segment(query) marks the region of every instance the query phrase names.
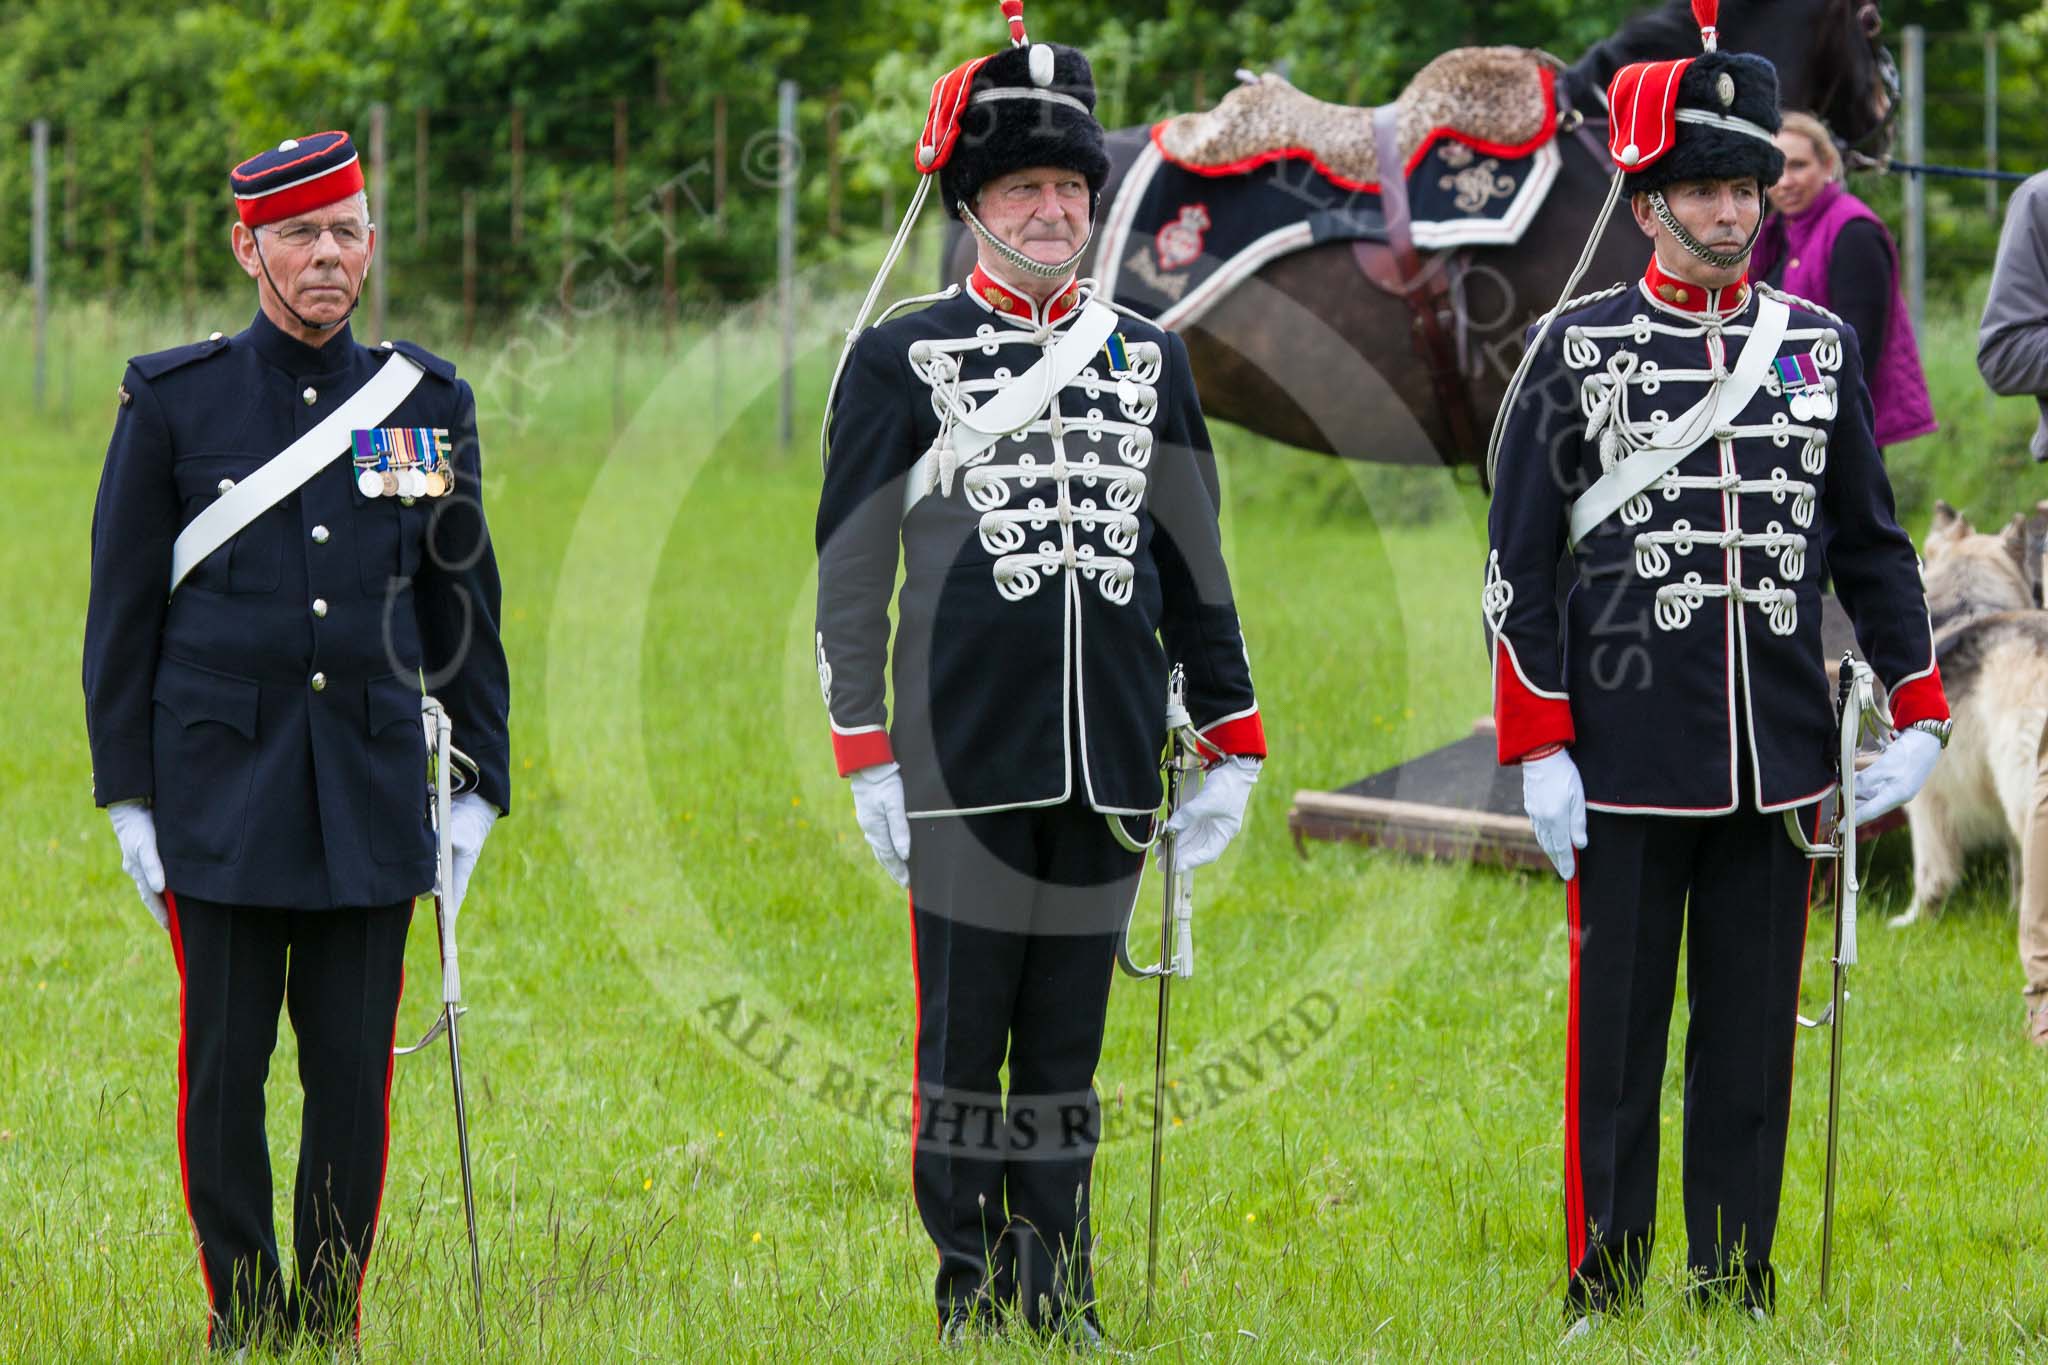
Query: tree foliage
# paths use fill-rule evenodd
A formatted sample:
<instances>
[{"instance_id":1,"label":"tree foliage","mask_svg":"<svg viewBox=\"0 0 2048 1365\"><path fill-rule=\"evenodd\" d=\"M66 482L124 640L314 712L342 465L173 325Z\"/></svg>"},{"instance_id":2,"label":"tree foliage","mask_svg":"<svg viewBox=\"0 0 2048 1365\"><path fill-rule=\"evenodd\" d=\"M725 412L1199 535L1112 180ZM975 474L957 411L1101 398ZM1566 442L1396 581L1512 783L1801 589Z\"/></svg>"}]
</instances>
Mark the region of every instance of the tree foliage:
<instances>
[{"instance_id":1,"label":"tree foliage","mask_svg":"<svg viewBox=\"0 0 2048 1365\"><path fill-rule=\"evenodd\" d=\"M774 268L776 83L798 83L802 241L818 246L834 200L824 130L837 125L841 221L858 229L880 224L913 188L910 154L931 82L952 64L993 48L1003 36L994 0L819 5L812 0L392 0L310 6L227 0L151 9L98 0L0 1L0 274L27 272L30 121L51 121L51 244L60 287L72 292L209 290L238 280L222 244L231 215L225 172L250 152L301 131L345 126L368 151L373 104L386 107L386 193L377 208L386 268L403 288L460 296L463 195L474 196L483 301L504 306L553 290L568 256L618 261L630 286L650 296L670 241L684 297L708 301L754 294ZM1276 69L1323 98L1371 103L1389 96L1432 55L1457 45L1515 42L1573 57L1639 7L1639 0L1196 0L1035 0L1027 12L1035 35L1083 45L1095 60L1105 123L1132 124L1220 98L1239 67ZM1892 39L1907 21L1947 33L1996 25L2005 33L2007 145L2047 152L2035 92L2048 44L2048 0L1885 0ZM1982 106L1932 101L1930 144L1953 155L1974 145ZM1930 44L1930 90L1971 89L1980 57L1967 41ZM724 213L714 215L714 117L722 100L727 131ZM622 206L613 170L615 115L623 100L629 153ZM523 130L524 158L514 185L514 126ZM662 217L663 186L674 200L672 233ZM425 163L416 156L422 109L428 136Z\"/></svg>"}]
</instances>

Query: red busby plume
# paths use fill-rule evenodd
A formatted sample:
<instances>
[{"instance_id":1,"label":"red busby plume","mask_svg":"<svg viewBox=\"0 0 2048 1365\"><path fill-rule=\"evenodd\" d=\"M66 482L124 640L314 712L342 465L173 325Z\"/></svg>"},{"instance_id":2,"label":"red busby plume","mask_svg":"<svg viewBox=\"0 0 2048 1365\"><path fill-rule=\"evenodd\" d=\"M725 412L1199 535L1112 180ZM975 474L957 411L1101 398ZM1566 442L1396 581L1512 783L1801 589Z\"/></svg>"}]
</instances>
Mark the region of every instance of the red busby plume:
<instances>
[{"instance_id":1,"label":"red busby plume","mask_svg":"<svg viewBox=\"0 0 2048 1365\"><path fill-rule=\"evenodd\" d=\"M916 169L925 176L935 173L944 165L960 135L960 121L974 77L990 57L983 56L964 63L945 74L933 84L927 118L919 138L916 154Z\"/></svg>"},{"instance_id":2,"label":"red busby plume","mask_svg":"<svg viewBox=\"0 0 2048 1365\"><path fill-rule=\"evenodd\" d=\"M961 115L966 106L969 90L976 75L990 57L984 56L964 63L945 74L933 86L926 120L917 145L915 164L920 174L931 175L944 166L959 136ZM1023 0L1001 0L1000 8L1006 22L1013 47L1029 47L1023 16ZM1050 84L1051 61L1038 61L1033 64L1033 79L1040 85ZM1044 69L1044 79L1039 78L1039 67Z\"/></svg>"},{"instance_id":3,"label":"red busby plume","mask_svg":"<svg viewBox=\"0 0 2048 1365\"><path fill-rule=\"evenodd\" d=\"M1691 10L1700 27L1703 49L1708 52L1717 51L1718 30L1717 26L1718 10L1718 0L1691 0Z\"/></svg>"},{"instance_id":4,"label":"red busby plume","mask_svg":"<svg viewBox=\"0 0 2048 1365\"><path fill-rule=\"evenodd\" d=\"M1674 145L1677 135L1676 114L1681 78L1695 59L1684 58L1630 64L1617 71L1609 86L1609 153L1616 166L1631 172L1649 167Z\"/></svg>"}]
</instances>

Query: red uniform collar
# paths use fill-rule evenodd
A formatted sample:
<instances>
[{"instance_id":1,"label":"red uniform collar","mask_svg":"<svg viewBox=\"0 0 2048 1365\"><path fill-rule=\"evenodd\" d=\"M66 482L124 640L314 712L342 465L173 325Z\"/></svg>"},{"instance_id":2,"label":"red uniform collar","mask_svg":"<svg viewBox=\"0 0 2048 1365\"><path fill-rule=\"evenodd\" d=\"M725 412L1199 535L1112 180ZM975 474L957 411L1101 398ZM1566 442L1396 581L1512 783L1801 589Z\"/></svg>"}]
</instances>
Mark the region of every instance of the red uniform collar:
<instances>
[{"instance_id":1,"label":"red uniform collar","mask_svg":"<svg viewBox=\"0 0 2048 1365\"><path fill-rule=\"evenodd\" d=\"M1073 310L1079 303L1078 277L1072 279L1041 308L1034 300L989 276L978 263L967 281L968 292L984 306L1007 317L1038 324L1047 324L1057 321Z\"/></svg>"},{"instance_id":2,"label":"red uniform collar","mask_svg":"<svg viewBox=\"0 0 2048 1365\"><path fill-rule=\"evenodd\" d=\"M1749 288L1746 275L1733 284L1712 290L1666 274L1653 254L1646 269L1643 281L1644 290L1657 301L1677 310L1690 313L1731 313L1739 310L1748 302Z\"/></svg>"}]
</instances>

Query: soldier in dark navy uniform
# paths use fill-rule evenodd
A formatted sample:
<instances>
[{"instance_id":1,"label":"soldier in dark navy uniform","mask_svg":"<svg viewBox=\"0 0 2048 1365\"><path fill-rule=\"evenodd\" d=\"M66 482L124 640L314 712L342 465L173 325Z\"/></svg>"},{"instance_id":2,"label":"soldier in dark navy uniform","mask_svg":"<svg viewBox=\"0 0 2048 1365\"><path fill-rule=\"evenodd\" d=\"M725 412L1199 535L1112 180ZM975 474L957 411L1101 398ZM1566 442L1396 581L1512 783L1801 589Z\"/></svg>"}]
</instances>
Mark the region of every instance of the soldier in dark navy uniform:
<instances>
[{"instance_id":1,"label":"soldier in dark navy uniform","mask_svg":"<svg viewBox=\"0 0 2048 1365\"><path fill-rule=\"evenodd\" d=\"M959 67L936 86L917 165L978 239L979 262L969 278L857 336L835 391L819 517L818 661L840 774L850 777L859 823L883 866L911 891L917 1022L913 1180L916 1203L939 1254L935 1291L940 1333L950 1340L990 1327L1014 1304L1030 1328L1096 1341L1088 1185L1101 1114L1094 1087L1115 950L1142 863L1110 825L1118 817L1138 839L1158 804L1169 668L1185 669L1187 707L1212 760L1202 792L1176 816L1182 866L1212 861L1237 829L1264 750L1263 732L1219 539L1217 475L1183 343L1136 315L1113 310L1075 270L1108 167L1087 59L1074 49L1027 42L1013 13L1011 49ZM888 610L900 553L904 573L892 667ZM884 705L893 672L894 724Z\"/></svg>"},{"instance_id":2,"label":"soldier in dark navy uniform","mask_svg":"<svg viewBox=\"0 0 2048 1365\"><path fill-rule=\"evenodd\" d=\"M1826 310L1744 278L1766 191L1782 170L1776 72L1760 58L1715 52L1623 69L1610 88L1611 148L1637 223L1655 247L1643 277L1563 305L1540 339L1518 400L1511 398L1493 494L1484 607L1492 632L1499 761L1522 765L1527 810L1567 889L1571 953L1566 1078L1567 1307L1578 1333L1639 1295L1655 1229L1660 1092L1681 941L1685 937L1688 987L1683 1175L1689 1269L1702 1299L1769 1312L1810 874L1784 823L1790 809L1809 827L1836 778L1836 727L1821 646L1821 582L1829 574L1902 731L1857 782L1864 819L1905 801L1930 773L1949 726L1914 549L1896 522L1854 334ZM1571 590L1559 604L1560 559Z\"/></svg>"},{"instance_id":3,"label":"soldier in dark navy uniform","mask_svg":"<svg viewBox=\"0 0 2048 1365\"><path fill-rule=\"evenodd\" d=\"M97 804L107 807L144 902L167 928L180 975L178 1157L210 1302L209 1340L224 1349L301 1331L352 1340L385 1177L392 1054L404 948L414 900L433 886L435 849L425 799L422 688L442 699L481 777L450 820L458 900L493 819L509 806L506 667L498 636L500 584L484 520L473 394L449 363L405 341L359 346L347 326L375 248L356 153L345 132L290 140L234 169L234 253L256 283L260 309L243 332L130 361L95 508L83 675ZM283 1005L298 1039L305 1102L295 1198L295 1273L283 1269L273 1231L262 1090ZM318 430L311 475L295 487L229 505L234 534L174 577L173 562L195 552L187 529L278 455ZM395 406L366 390L388 364L412 383ZM348 403L354 429L322 425Z\"/></svg>"}]
</instances>

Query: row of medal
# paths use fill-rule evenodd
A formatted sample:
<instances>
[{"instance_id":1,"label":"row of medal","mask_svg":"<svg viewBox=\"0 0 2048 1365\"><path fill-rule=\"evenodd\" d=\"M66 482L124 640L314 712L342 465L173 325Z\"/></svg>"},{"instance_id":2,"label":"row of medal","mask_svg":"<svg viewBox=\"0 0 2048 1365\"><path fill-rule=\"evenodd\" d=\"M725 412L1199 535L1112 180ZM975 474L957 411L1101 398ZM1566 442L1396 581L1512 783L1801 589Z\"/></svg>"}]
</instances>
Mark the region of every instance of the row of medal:
<instances>
[{"instance_id":1,"label":"row of medal","mask_svg":"<svg viewBox=\"0 0 2048 1365\"><path fill-rule=\"evenodd\" d=\"M1836 405L1812 353L1803 354L1777 357L1775 363L1778 378L1787 400L1791 418L1803 422L1833 419Z\"/></svg>"},{"instance_id":2,"label":"row of medal","mask_svg":"<svg viewBox=\"0 0 2048 1365\"><path fill-rule=\"evenodd\" d=\"M353 460L358 488L365 497L394 496L405 498L445 496L454 490L455 480L449 429L404 427L352 431Z\"/></svg>"}]
</instances>

